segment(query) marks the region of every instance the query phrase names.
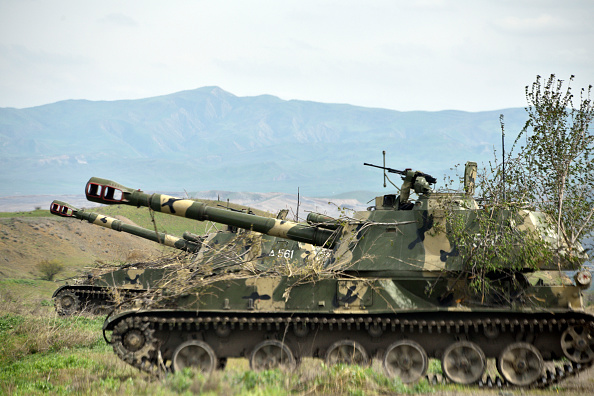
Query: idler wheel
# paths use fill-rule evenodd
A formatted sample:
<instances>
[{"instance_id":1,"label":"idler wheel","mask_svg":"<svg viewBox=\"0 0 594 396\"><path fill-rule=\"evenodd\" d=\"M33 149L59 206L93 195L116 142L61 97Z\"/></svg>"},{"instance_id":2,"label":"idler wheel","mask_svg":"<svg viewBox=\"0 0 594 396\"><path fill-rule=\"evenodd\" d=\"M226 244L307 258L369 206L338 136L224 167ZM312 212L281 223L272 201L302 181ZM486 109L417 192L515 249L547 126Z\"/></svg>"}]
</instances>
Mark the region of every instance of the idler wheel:
<instances>
[{"instance_id":1,"label":"idler wheel","mask_svg":"<svg viewBox=\"0 0 594 396\"><path fill-rule=\"evenodd\" d=\"M486 367L486 358L483 352L478 345L468 341L459 341L449 346L444 352L442 359L442 369L447 378L455 383L462 384L471 384L476 382L481 379Z\"/></svg>"},{"instance_id":2,"label":"idler wheel","mask_svg":"<svg viewBox=\"0 0 594 396\"><path fill-rule=\"evenodd\" d=\"M334 343L328 348L325 359L326 364L330 365L341 364L339 363L352 365L367 366L371 363L367 353L362 345L352 340L341 340Z\"/></svg>"},{"instance_id":3,"label":"idler wheel","mask_svg":"<svg viewBox=\"0 0 594 396\"><path fill-rule=\"evenodd\" d=\"M386 371L390 376L396 376L400 378L403 383L413 383L419 380L426 372L428 365L428 358L426 353L422 347L416 342L408 340L405 340L396 342L389 346L385 354L383 363Z\"/></svg>"},{"instance_id":4,"label":"idler wheel","mask_svg":"<svg viewBox=\"0 0 594 396\"><path fill-rule=\"evenodd\" d=\"M561 347L566 357L570 360L577 363L584 363L592 361L594 358L594 340L589 327L578 325L576 326L572 326L564 331L561 337Z\"/></svg>"},{"instance_id":5,"label":"idler wheel","mask_svg":"<svg viewBox=\"0 0 594 396\"><path fill-rule=\"evenodd\" d=\"M78 296L74 292L70 291L61 291L55 298L55 304L56 310L58 314L64 316L68 316L80 312L81 308L80 300Z\"/></svg>"},{"instance_id":6,"label":"idler wheel","mask_svg":"<svg viewBox=\"0 0 594 396\"><path fill-rule=\"evenodd\" d=\"M541 375L543 370L544 364L542 356L538 349L529 343L522 342L518 342L508 345L502 352L497 362L497 367L500 374L510 383L517 386L526 386L531 384L537 380Z\"/></svg>"},{"instance_id":7,"label":"idler wheel","mask_svg":"<svg viewBox=\"0 0 594 396\"><path fill-rule=\"evenodd\" d=\"M180 372L185 368L189 368L198 369L205 374L210 374L219 363L213 350L206 342L195 340L190 340L179 345L174 352L172 359L173 370L176 372Z\"/></svg>"},{"instance_id":8,"label":"idler wheel","mask_svg":"<svg viewBox=\"0 0 594 396\"><path fill-rule=\"evenodd\" d=\"M285 344L276 340L266 340L255 346L250 356L249 360L250 368L255 371L272 369L279 367L291 370L296 366L296 361L289 347Z\"/></svg>"}]
</instances>

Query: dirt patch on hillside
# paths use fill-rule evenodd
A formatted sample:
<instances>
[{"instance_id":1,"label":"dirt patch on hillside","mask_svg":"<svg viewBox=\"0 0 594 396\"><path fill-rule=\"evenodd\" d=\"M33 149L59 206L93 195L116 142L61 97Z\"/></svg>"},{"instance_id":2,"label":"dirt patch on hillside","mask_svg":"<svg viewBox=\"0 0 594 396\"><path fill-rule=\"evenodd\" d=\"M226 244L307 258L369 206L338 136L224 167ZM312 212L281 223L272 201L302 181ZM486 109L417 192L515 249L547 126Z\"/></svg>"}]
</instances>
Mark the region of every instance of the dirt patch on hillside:
<instances>
[{"instance_id":1,"label":"dirt patch on hillside","mask_svg":"<svg viewBox=\"0 0 594 396\"><path fill-rule=\"evenodd\" d=\"M59 260L65 264L66 270L57 277L74 276L82 272L85 267L92 267L97 260L110 263L119 263L152 259L166 253L170 253L171 249L132 235L96 226L83 221L52 216L53 217L17 217L0 219L0 278L39 278L35 265L42 260ZM128 219L119 218L126 222L132 224Z\"/></svg>"}]
</instances>

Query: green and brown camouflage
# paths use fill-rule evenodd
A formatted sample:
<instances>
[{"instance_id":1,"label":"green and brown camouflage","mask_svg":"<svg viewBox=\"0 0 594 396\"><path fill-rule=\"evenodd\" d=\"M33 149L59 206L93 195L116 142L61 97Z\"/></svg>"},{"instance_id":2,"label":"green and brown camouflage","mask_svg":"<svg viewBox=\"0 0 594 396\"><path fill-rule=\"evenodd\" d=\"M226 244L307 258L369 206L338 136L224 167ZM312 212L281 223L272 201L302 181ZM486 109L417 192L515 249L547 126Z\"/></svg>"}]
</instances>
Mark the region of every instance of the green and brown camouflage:
<instances>
[{"instance_id":1,"label":"green and brown camouflage","mask_svg":"<svg viewBox=\"0 0 594 396\"><path fill-rule=\"evenodd\" d=\"M318 246L331 247L333 243L330 239L332 232L303 224L291 222L286 220L270 218L244 213L227 210L222 208L210 207L203 203L188 199L182 199L162 194L147 194L139 190L132 189L110 180L93 177L88 181L86 189L86 196L89 201L105 204L124 204L138 207L142 206L147 207L155 211L188 218L200 221L210 221L228 225L268 235L311 244Z\"/></svg>"},{"instance_id":2,"label":"green and brown camouflage","mask_svg":"<svg viewBox=\"0 0 594 396\"><path fill-rule=\"evenodd\" d=\"M302 357L324 358L327 364L342 363L368 364L372 356L381 359L387 372L405 382L415 382L424 376L430 358L441 359L444 376L457 384L487 383L493 380L485 374L487 359L495 359L503 386L546 386L586 368L594 361L593 316L584 312L582 290L590 284L589 272L579 272L573 284L559 269L562 261L542 262L537 269L519 262L504 271L489 274L496 285L489 294L477 295L469 286L470 279L448 233L446 219L451 212L466 217L469 230L473 229L473 213L482 210L473 198L476 164L469 163L465 175L466 186L463 193L435 193L430 186L436 180L429 175L413 170L396 171L404 177L400 195L390 194L378 197L369 209L336 219L321 215L310 215L308 225L286 221L276 222L236 213L218 213L193 202L159 194L146 194L105 179L91 178L86 189L88 199L95 202L133 205L200 220L206 219L270 235L332 248L322 268L292 273L278 267L265 273L235 272L212 276L199 270L186 277L181 276L150 299L107 317L103 331L111 331L111 343L117 355L130 364L151 373L194 366L206 372L222 366L228 357L247 357L255 370L281 366L292 367ZM506 222L513 230L532 230L543 238L557 239L540 215L528 211ZM561 371L546 372L544 361L562 367ZM419 196L414 202L408 202L412 190Z\"/></svg>"},{"instance_id":3,"label":"green and brown camouflage","mask_svg":"<svg viewBox=\"0 0 594 396\"><path fill-rule=\"evenodd\" d=\"M203 243L204 247L195 258L194 262L199 262L202 267L207 267L213 272L217 272L222 269L227 270L233 269L238 270L245 270L251 273L256 273L279 269L301 268L309 264L317 256L323 254L324 249L316 247L311 244L264 234L239 228L228 224L227 232L212 233L207 236ZM275 221L285 221L288 213L287 208L279 211L276 217ZM244 212L233 209L232 212L238 214ZM248 210L249 216L254 215Z\"/></svg>"},{"instance_id":4,"label":"green and brown camouflage","mask_svg":"<svg viewBox=\"0 0 594 396\"><path fill-rule=\"evenodd\" d=\"M198 252L202 246L201 243L190 241L168 234L125 223L120 220L104 215L79 209L70 204L55 199L50 206L50 213L63 217L73 217L80 220L85 220L92 224L141 237L173 248L194 253Z\"/></svg>"},{"instance_id":5,"label":"green and brown camouflage","mask_svg":"<svg viewBox=\"0 0 594 396\"><path fill-rule=\"evenodd\" d=\"M284 220L266 218L209 207L202 203L160 194L147 194L106 179L91 178L87 184L86 195L90 201L106 204L123 204L148 207L153 210L202 221L209 220L277 237L335 249L334 253L326 266L357 276L392 275L403 277L441 277L444 271L459 271L463 269L463 263L455 245L447 236L445 220L450 213L457 212L472 219L473 214L480 210L472 195L465 193L439 193L431 190L425 176L435 183L435 178L420 172L405 170L401 196L393 194L376 197L375 204L366 211L356 212L351 218L333 219L327 216L313 213L308 215L308 225ZM514 224L517 229L537 231L543 239L551 240L557 237L551 228L544 225L544 217L537 212L521 211ZM539 263L540 270L575 269L576 263L564 262L561 268L559 261L551 261ZM470 163L465 178L467 191L473 192L476 163ZM414 203L408 201L411 189L420 195ZM520 267L520 271L528 272L533 271L533 267ZM467 227L472 228L471 219Z\"/></svg>"}]
</instances>

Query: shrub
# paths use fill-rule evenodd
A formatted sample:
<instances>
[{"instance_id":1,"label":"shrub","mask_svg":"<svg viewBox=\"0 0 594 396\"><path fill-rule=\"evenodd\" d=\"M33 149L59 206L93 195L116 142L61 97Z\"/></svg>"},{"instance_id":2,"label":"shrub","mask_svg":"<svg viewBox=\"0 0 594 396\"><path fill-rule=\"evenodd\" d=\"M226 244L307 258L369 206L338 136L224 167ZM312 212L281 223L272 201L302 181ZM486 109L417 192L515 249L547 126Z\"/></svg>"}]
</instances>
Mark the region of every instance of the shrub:
<instances>
[{"instance_id":1,"label":"shrub","mask_svg":"<svg viewBox=\"0 0 594 396\"><path fill-rule=\"evenodd\" d=\"M54 277L64 269L64 265L61 261L53 259L55 260L43 260L38 263L37 266L38 271L40 272L43 280L53 281Z\"/></svg>"}]
</instances>

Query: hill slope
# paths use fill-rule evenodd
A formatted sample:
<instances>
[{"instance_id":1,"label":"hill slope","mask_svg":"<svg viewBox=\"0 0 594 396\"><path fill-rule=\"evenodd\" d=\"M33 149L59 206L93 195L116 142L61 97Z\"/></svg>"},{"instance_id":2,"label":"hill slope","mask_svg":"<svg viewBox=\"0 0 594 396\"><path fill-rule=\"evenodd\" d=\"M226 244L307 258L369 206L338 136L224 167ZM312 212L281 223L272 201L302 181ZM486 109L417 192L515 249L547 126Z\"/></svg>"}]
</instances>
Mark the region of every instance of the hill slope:
<instances>
[{"instance_id":1,"label":"hill slope","mask_svg":"<svg viewBox=\"0 0 594 396\"><path fill-rule=\"evenodd\" d=\"M0 218L0 250L2 254L0 261L0 278L35 278L39 277L35 266L42 260L59 260L65 264L66 270L56 278L66 278L80 273L84 267L93 266L96 260L115 263L121 263L132 257L139 261L155 257L169 250L154 243L131 235L109 230L78 221L48 215L48 217L26 217Z\"/></svg>"}]
</instances>

